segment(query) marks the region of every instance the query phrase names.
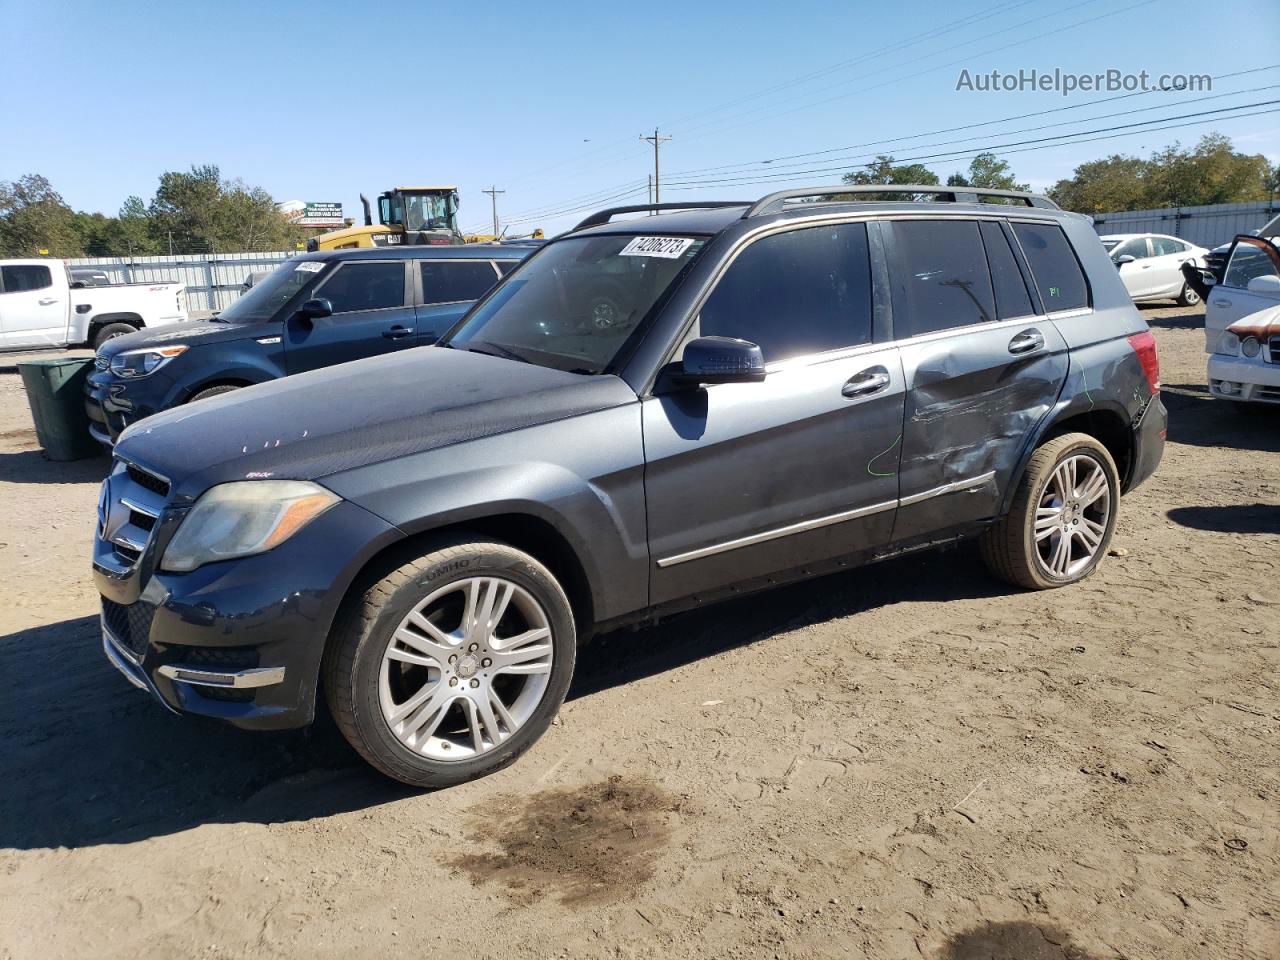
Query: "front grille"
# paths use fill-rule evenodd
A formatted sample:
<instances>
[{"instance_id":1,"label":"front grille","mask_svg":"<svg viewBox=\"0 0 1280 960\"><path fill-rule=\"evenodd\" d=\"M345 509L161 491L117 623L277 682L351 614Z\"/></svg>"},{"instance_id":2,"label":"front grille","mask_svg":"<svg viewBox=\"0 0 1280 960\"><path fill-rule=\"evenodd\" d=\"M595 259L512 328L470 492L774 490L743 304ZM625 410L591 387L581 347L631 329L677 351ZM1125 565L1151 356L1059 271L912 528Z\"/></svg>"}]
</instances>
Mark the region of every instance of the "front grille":
<instances>
[{"instance_id":1,"label":"front grille","mask_svg":"<svg viewBox=\"0 0 1280 960\"><path fill-rule=\"evenodd\" d=\"M127 467L127 473L131 480L140 486L163 497L168 497L170 486L168 481L131 463Z\"/></svg>"},{"instance_id":2,"label":"front grille","mask_svg":"<svg viewBox=\"0 0 1280 960\"><path fill-rule=\"evenodd\" d=\"M1275 364L1280 364L1280 337L1274 337L1269 342L1269 362Z\"/></svg>"},{"instance_id":3,"label":"front grille","mask_svg":"<svg viewBox=\"0 0 1280 960\"><path fill-rule=\"evenodd\" d=\"M194 647L183 648L178 661L181 665L221 672L235 672L258 667L260 662L259 651L252 648ZM199 695L208 699L225 702L246 703L253 700L258 690L251 688L241 689L200 685L195 688Z\"/></svg>"},{"instance_id":4,"label":"front grille","mask_svg":"<svg viewBox=\"0 0 1280 960\"><path fill-rule=\"evenodd\" d=\"M117 603L104 597L102 601L103 618L106 625L120 643L136 656L141 658L148 644L150 628L156 609L155 605L142 601L127 605Z\"/></svg>"},{"instance_id":5,"label":"front grille","mask_svg":"<svg viewBox=\"0 0 1280 960\"><path fill-rule=\"evenodd\" d=\"M129 522L143 530L150 532L154 527L157 522L157 518L145 513L131 509L129 515Z\"/></svg>"}]
</instances>

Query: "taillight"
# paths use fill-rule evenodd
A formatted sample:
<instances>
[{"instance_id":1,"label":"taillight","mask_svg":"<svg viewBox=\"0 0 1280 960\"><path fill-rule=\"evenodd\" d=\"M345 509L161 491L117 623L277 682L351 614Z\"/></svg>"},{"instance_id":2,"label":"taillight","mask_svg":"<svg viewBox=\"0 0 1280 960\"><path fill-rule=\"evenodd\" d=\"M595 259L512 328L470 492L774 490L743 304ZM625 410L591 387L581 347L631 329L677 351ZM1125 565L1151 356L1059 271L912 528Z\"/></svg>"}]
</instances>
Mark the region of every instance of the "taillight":
<instances>
[{"instance_id":1,"label":"taillight","mask_svg":"<svg viewBox=\"0 0 1280 960\"><path fill-rule=\"evenodd\" d=\"M1155 338L1149 330L1129 336L1127 340L1135 352L1149 384L1152 394L1158 393L1160 389L1159 364Z\"/></svg>"}]
</instances>

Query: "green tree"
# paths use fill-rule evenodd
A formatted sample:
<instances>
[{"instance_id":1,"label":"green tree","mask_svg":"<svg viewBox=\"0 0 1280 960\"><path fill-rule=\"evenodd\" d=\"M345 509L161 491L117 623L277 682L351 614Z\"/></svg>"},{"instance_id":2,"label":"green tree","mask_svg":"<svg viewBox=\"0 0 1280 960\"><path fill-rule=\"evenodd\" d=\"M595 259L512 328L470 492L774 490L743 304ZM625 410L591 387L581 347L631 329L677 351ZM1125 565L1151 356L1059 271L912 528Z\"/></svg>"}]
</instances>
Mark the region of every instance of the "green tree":
<instances>
[{"instance_id":1,"label":"green tree","mask_svg":"<svg viewBox=\"0 0 1280 960\"><path fill-rule=\"evenodd\" d=\"M167 238L159 235L144 201L138 196L130 195L121 207L115 222L112 254L117 255L131 256L154 255L167 252Z\"/></svg>"},{"instance_id":2,"label":"green tree","mask_svg":"<svg viewBox=\"0 0 1280 960\"><path fill-rule=\"evenodd\" d=\"M47 249L50 256L66 258L77 256L83 252L75 215L45 177L36 174L27 174L11 182L0 181L0 257L30 257L39 255L40 249Z\"/></svg>"},{"instance_id":3,"label":"green tree","mask_svg":"<svg viewBox=\"0 0 1280 960\"><path fill-rule=\"evenodd\" d=\"M888 155L879 155L863 169L844 174L842 180L846 183L858 185L884 184L889 185L907 185L912 184L935 185L939 183L938 177L925 165L917 163L895 165L893 156Z\"/></svg>"},{"instance_id":4,"label":"green tree","mask_svg":"<svg viewBox=\"0 0 1280 960\"><path fill-rule=\"evenodd\" d=\"M1007 161L1000 160L994 153L984 152L972 158L967 173L956 172L949 176L945 184L949 186L1026 191L1030 189L1028 184L1017 182Z\"/></svg>"},{"instance_id":5,"label":"green tree","mask_svg":"<svg viewBox=\"0 0 1280 960\"><path fill-rule=\"evenodd\" d=\"M224 180L217 165L193 166L189 173L169 171L161 175L159 185L149 208L151 236L172 241L176 253L255 250L291 249L304 232L288 224L279 213L271 196L263 188L250 186L239 180Z\"/></svg>"}]
</instances>

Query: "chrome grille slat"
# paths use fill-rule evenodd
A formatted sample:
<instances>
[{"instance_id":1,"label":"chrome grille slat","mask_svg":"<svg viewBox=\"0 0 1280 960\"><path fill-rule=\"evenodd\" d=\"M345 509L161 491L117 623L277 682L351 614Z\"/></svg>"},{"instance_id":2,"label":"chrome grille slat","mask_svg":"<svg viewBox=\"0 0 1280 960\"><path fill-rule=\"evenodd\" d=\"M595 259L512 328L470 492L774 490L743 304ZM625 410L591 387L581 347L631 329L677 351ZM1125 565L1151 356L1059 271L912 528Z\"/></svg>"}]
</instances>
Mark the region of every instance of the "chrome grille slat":
<instances>
[{"instance_id":1,"label":"chrome grille slat","mask_svg":"<svg viewBox=\"0 0 1280 960\"><path fill-rule=\"evenodd\" d=\"M121 574L135 568L146 551L165 508L170 485L167 479L119 456L106 483L99 507L99 542L109 546L115 564L121 565Z\"/></svg>"}]
</instances>

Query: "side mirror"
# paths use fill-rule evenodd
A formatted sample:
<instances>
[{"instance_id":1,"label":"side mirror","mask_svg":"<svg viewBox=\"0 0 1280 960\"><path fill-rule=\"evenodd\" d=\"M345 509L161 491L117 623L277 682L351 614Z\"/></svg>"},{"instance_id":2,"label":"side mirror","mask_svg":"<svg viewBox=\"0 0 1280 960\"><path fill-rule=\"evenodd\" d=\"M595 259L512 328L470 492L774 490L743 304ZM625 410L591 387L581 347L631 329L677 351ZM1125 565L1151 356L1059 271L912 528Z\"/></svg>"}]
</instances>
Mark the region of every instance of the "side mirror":
<instances>
[{"instance_id":1,"label":"side mirror","mask_svg":"<svg viewBox=\"0 0 1280 960\"><path fill-rule=\"evenodd\" d=\"M297 315L305 319L316 319L331 316L333 312L332 303L326 298L316 298L305 301L297 311Z\"/></svg>"},{"instance_id":2,"label":"side mirror","mask_svg":"<svg viewBox=\"0 0 1280 960\"><path fill-rule=\"evenodd\" d=\"M701 337L689 342L684 349L679 370L674 372L673 379L685 385L751 382L764 381L766 374L763 355L759 346L748 341L725 337Z\"/></svg>"},{"instance_id":3,"label":"side mirror","mask_svg":"<svg viewBox=\"0 0 1280 960\"><path fill-rule=\"evenodd\" d=\"M1255 277L1249 281L1246 288L1249 292L1275 298L1280 298L1280 277L1271 274Z\"/></svg>"},{"instance_id":4,"label":"side mirror","mask_svg":"<svg viewBox=\"0 0 1280 960\"><path fill-rule=\"evenodd\" d=\"M1137 258L1131 255L1126 254L1115 258L1114 262L1118 267L1130 263L1135 262Z\"/></svg>"}]
</instances>

